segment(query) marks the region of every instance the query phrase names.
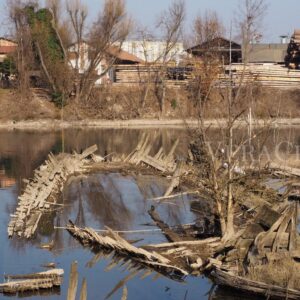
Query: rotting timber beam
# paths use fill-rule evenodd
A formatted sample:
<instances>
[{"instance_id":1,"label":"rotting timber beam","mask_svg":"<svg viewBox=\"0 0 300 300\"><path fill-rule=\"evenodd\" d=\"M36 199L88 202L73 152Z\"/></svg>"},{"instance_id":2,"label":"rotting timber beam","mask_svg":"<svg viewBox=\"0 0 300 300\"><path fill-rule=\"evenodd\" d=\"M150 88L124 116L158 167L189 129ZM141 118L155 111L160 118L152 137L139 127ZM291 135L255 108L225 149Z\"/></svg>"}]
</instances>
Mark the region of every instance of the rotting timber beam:
<instances>
[{"instance_id":1,"label":"rotting timber beam","mask_svg":"<svg viewBox=\"0 0 300 300\"><path fill-rule=\"evenodd\" d=\"M188 271L183 268L176 265L168 258L154 251L148 251L141 247L139 248L134 246L124 239L114 231L108 228L108 235L101 235L91 228L80 228L76 226L73 222L69 221L67 228L68 232L75 238L83 245L91 248L95 252L103 250L114 251L117 255L129 257L134 261L142 265L153 269L161 273L168 274L171 278L173 274L180 277L188 276Z\"/></svg>"},{"instance_id":2,"label":"rotting timber beam","mask_svg":"<svg viewBox=\"0 0 300 300\"><path fill-rule=\"evenodd\" d=\"M300 299L300 291L292 289L280 287L275 285L271 285L261 282L254 281L243 277L237 276L229 272L224 271L218 268L214 268L216 269L211 272L210 276L218 285L227 286L249 293L262 295L268 298L273 297L280 299Z\"/></svg>"}]
</instances>

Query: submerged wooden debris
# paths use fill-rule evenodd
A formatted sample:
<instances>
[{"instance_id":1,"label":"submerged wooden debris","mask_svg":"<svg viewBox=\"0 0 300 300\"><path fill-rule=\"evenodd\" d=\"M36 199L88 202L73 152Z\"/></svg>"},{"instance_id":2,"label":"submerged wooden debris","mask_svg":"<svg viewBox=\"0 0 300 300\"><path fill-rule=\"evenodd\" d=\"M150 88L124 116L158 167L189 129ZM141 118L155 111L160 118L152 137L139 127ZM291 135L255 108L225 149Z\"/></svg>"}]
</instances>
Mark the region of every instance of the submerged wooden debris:
<instances>
[{"instance_id":1,"label":"submerged wooden debris","mask_svg":"<svg viewBox=\"0 0 300 300\"><path fill-rule=\"evenodd\" d=\"M162 146L159 150L154 156L149 155L152 148L152 144L148 135L143 134L137 146L131 154L127 157L126 157L124 161L133 164L137 165L142 163L146 165L150 166L162 172L174 172L176 168L176 165L174 157L174 153L179 142L178 140L174 143L169 153L165 155Z\"/></svg>"},{"instance_id":2,"label":"submerged wooden debris","mask_svg":"<svg viewBox=\"0 0 300 300\"><path fill-rule=\"evenodd\" d=\"M71 235L81 242L84 246L88 246L95 251L99 250L104 249L117 252L121 255L124 255L132 257L132 259L146 266L148 266L158 270L161 272L165 272L169 274L174 273L175 276L184 276L188 275L188 271L184 269L173 264L170 259L154 251L148 251L141 247L139 248L134 246L128 242L112 230L108 228L108 235L101 235L91 228L85 228L83 229L79 228L70 221L70 222L67 228Z\"/></svg>"},{"instance_id":3,"label":"submerged wooden debris","mask_svg":"<svg viewBox=\"0 0 300 300\"><path fill-rule=\"evenodd\" d=\"M299 177L300 175L300 170L299 168L295 168L282 164L284 165L273 162L270 162L268 168L274 172L274 174L288 176L295 176Z\"/></svg>"},{"instance_id":4,"label":"submerged wooden debris","mask_svg":"<svg viewBox=\"0 0 300 300\"><path fill-rule=\"evenodd\" d=\"M0 285L0 292L4 293L13 294L25 292L30 291L36 291L40 289L50 289L56 287L60 287L62 283L62 277L65 272L61 269L54 269L49 271L31 274L19 275L6 275L5 278L9 281Z\"/></svg>"},{"instance_id":5,"label":"submerged wooden debris","mask_svg":"<svg viewBox=\"0 0 300 300\"><path fill-rule=\"evenodd\" d=\"M79 276L77 268L77 263L75 260L73 263L72 261L69 279L69 283L67 296L66 300L75 300L76 298L78 286L78 278ZM87 300L87 282L85 278L83 278L82 284L80 292L80 300Z\"/></svg>"},{"instance_id":6,"label":"submerged wooden debris","mask_svg":"<svg viewBox=\"0 0 300 300\"><path fill-rule=\"evenodd\" d=\"M55 207L60 206L57 201L66 181L72 174L85 172L92 169L94 165L103 166L109 164L101 157L94 154L97 150L97 145L88 148L81 154L76 153L70 154L63 153L56 156L50 153L47 160L34 173L34 178L31 180L26 180L27 185L23 193L18 197L19 201L15 213L11 215L11 219L7 229L9 238L15 235L21 237L30 238L35 234L43 214ZM180 164L177 169L174 154L175 150L178 144L178 139L174 144L169 152L165 155L162 148L153 156L149 154L151 150L152 146L148 135L143 134L136 148L127 158L119 160L119 164L126 163L133 165L141 164L152 167L160 172L167 172L172 173L175 171L169 190L169 194L179 184L179 180L181 169ZM89 161L86 157L90 157Z\"/></svg>"},{"instance_id":7,"label":"submerged wooden debris","mask_svg":"<svg viewBox=\"0 0 300 300\"><path fill-rule=\"evenodd\" d=\"M198 274L204 271L218 284L225 285L246 291L280 298L287 294L289 299L299 299L300 290L295 287L280 287L275 284L257 281L249 276L249 270L257 265L263 266L277 261L287 257L299 264L300 255L299 251L300 243L297 230L298 216L298 202L286 202L288 198L269 191L266 197L263 185L256 185L253 189L244 186L251 183L244 181L237 187L241 189L235 203L240 216L236 219L239 223L237 232L229 239L223 240L218 236L218 229L211 235L204 236L210 238L203 240L199 240L199 233L195 234L196 226L172 228L161 219L153 205L148 212L155 224L159 227L166 237L169 243L137 247L122 237L116 232L108 228L100 233L91 228L80 228L70 221L66 228L71 235L98 255L102 251L111 253L125 261L132 261L134 265L133 269L139 270L145 268L151 272L155 271L171 278L180 280L189 274ZM24 192L19 198L19 202L16 212L12 217L8 227L8 233L10 237L14 235L29 238L33 236L39 225L42 215L54 206L59 205L56 201L69 175L100 169L109 170L125 167L154 170L171 178L170 183L163 196L152 200L170 199L184 193L171 194L180 186L181 181L189 182L192 189L190 193L195 194L204 199L213 199L211 188L199 179L199 171L194 170L200 167L188 165L181 161L177 162L174 155L178 140L173 145L169 153L165 154L161 147L156 154L151 155L152 147L149 136L143 134L136 147L128 156L113 157L108 161L94 154L98 146L90 147L81 154L61 154L57 156L50 154L48 159L35 173L34 179L28 183ZM300 176L300 170L292 168L288 169L271 163L269 167L273 175L295 177ZM69 290L69 299L74 299L78 282L75 271ZM52 285L48 281L39 281L35 284L43 286ZM191 155L198 156L202 159L203 153L194 151ZM201 168L202 176L207 176L207 168ZM83 295L86 295L86 282L83 286ZM210 207L210 213L214 214L214 208ZM217 222L209 222L217 228ZM29 280L41 280L41 278L32 278ZM220 172L227 171L221 168Z\"/></svg>"},{"instance_id":8,"label":"submerged wooden debris","mask_svg":"<svg viewBox=\"0 0 300 300\"><path fill-rule=\"evenodd\" d=\"M216 283L216 284L224 286L230 286L240 290L248 293L261 295L269 299L274 299L275 296L278 299L300 299L300 290L297 290L288 288L284 288L271 284L250 280L244 277L235 275L229 272L224 271L218 268L216 268L212 271L211 276Z\"/></svg>"},{"instance_id":9,"label":"submerged wooden debris","mask_svg":"<svg viewBox=\"0 0 300 300\"><path fill-rule=\"evenodd\" d=\"M92 154L97 150L97 146L95 145L85 150L82 154L73 153L75 154L62 154L55 156L50 153L48 157L48 160L35 171L34 178L30 181L28 183L22 195L18 197L19 201L18 206L14 215L12 215L11 220L8 226L8 236L11 237L17 235L21 237L30 238L34 235L38 227L41 218L44 212L56 205L57 200L57 196L69 176L77 172L83 172L86 164L87 163L86 158Z\"/></svg>"},{"instance_id":10,"label":"submerged wooden debris","mask_svg":"<svg viewBox=\"0 0 300 300\"><path fill-rule=\"evenodd\" d=\"M299 264L300 250L299 252L300 240L297 230L298 207L297 203L288 203L281 214L269 207L263 206L257 214L253 222L251 222L232 240L223 245L215 254L206 268L209 269L209 276L218 284L227 286L249 292L277 298L296 299L300 299L300 291L298 287L284 288L272 283L251 280L250 276L251 269L255 269L259 266L272 269L273 265L276 261L281 261L287 258L294 260L294 264Z\"/></svg>"}]
</instances>

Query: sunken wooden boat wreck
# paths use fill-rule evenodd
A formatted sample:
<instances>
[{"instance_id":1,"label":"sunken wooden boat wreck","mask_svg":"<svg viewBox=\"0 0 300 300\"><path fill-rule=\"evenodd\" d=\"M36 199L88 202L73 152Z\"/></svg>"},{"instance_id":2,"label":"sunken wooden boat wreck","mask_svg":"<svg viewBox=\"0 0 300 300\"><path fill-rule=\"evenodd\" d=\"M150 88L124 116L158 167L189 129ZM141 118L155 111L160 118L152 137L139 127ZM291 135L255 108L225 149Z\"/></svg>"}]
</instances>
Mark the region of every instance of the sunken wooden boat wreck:
<instances>
[{"instance_id":1,"label":"sunken wooden boat wreck","mask_svg":"<svg viewBox=\"0 0 300 300\"><path fill-rule=\"evenodd\" d=\"M202 240L185 228L182 229L180 234L168 226L159 216L153 207L149 210L149 214L154 222L166 236L168 243L148 245L137 247L112 230L108 228L106 234L101 234L90 228L79 228L71 221L66 228L70 234L84 246L89 247L97 256L102 250L134 263L134 268L148 268L176 280L181 280L189 274L199 274L205 271L217 284L224 285L249 292L280 298L284 294L291 299L300 299L296 288L280 287L275 284L269 284L251 279L248 275L251 267L257 265L264 265L286 257L290 258L299 264L299 235L297 231L298 206L296 202L291 203L279 201L275 204L258 197L251 198L247 195L236 200L237 205L244 208L253 215L231 239L224 241L219 237L214 237ZM68 176L75 173L88 172L92 170L109 170L126 166L133 168L140 167L151 168L171 178L170 185L163 197L170 197L174 189L178 187L182 178L189 180L186 169L188 167L180 162L176 163L174 152L178 142L177 140L168 154L164 154L161 148L154 156L150 155L152 146L147 135L143 134L134 151L127 156L115 157L112 162L105 162L103 158L87 160L97 149L96 145L87 149L81 154L66 155L55 157L51 155L44 165L36 171L34 180L28 183L27 187L20 199L19 206L8 227L9 236L17 235L29 238L34 234L38 226L41 215L57 202L57 196ZM204 192L209 196L209 192L202 184L194 186L199 196ZM281 174L281 170L276 165L276 173ZM200 179L194 176L198 184Z\"/></svg>"},{"instance_id":2,"label":"sunken wooden boat wreck","mask_svg":"<svg viewBox=\"0 0 300 300\"><path fill-rule=\"evenodd\" d=\"M9 238L15 235L21 237L30 238L35 234L42 216L46 212L57 205L58 196L69 176L73 174L83 172L85 167L88 163L87 157L93 154L97 150L97 146L95 145L86 149L82 154L78 154L75 152L72 154L62 154L55 156L50 153L47 160L34 172L34 177L31 181L26 180L27 185L23 193L17 198L19 199L18 206L15 213L11 217L11 219L7 229Z\"/></svg>"},{"instance_id":3,"label":"sunken wooden boat wreck","mask_svg":"<svg viewBox=\"0 0 300 300\"><path fill-rule=\"evenodd\" d=\"M47 160L34 172L34 178L31 180L24 180L27 184L23 192L18 198L19 201L15 213L11 215L11 219L8 225L7 231L9 237L17 236L28 238L32 238L36 232L43 214L61 205L58 202L59 196L64 187L64 185L72 175L77 174L87 173L95 169L108 167L113 169L116 165L119 169L123 166L128 165L135 167L139 165L153 168L157 171L171 174L175 173L176 178L180 176L181 169L178 169L175 162L174 153L178 143L178 139L174 144L169 153L165 154L161 148L154 157L149 154L152 147L148 136L143 134L135 149L126 157L116 157L112 163L106 163L102 157L94 154L98 148L96 145L89 147L80 154L75 152L72 154L62 153L55 156L50 152ZM170 193L179 183L179 179L174 180L173 180L169 189Z\"/></svg>"}]
</instances>

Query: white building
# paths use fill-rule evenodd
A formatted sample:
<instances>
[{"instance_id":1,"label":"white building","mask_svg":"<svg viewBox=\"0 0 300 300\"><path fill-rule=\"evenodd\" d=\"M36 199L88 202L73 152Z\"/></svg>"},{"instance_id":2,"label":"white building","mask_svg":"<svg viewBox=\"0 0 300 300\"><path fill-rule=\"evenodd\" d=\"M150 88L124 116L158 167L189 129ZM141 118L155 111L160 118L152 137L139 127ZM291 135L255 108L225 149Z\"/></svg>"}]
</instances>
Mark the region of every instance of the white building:
<instances>
[{"instance_id":1,"label":"white building","mask_svg":"<svg viewBox=\"0 0 300 300\"><path fill-rule=\"evenodd\" d=\"M117 65L128 64L139 64L144 62L137 57L125 51L120 49L116 46L111 46L106 50L106 54L96 67L95 70L96 74L99 78L95 82L96 86L97 85L113 82L115 77L113 67L107 70L112 62ZM69 54L69 58L70 64L74 69L78 69L79 74L84 74L88 69L90 67L89 46L86 42L82 42L78 48L78 44L74 44L70 46L68 50Z\"/></svg>"},{"instance_id":2,"label":"white building","mask_svg":"<svg viewBox=\"0 0 300 300\"><path fill-rule=\"evenodd\" d=\"M14 42L14 41L1 37L0 38L0 62L4 62L2 61L9 55L13 53L17 50L17 43Z\"/></svg>"},{"instance_id":3,"label":"white building","mask_svg":"<svg viewBox=\"0 0 300 300\"><path fill-rule=\"evenodd\" d=\"M89 47L87 43L83 42L80 45L76 44L71 45L68 50L69 54L69 62L72 67L72 68L77 69L79 74L84 74L88 69L90 65L89 52ZM106 67L105 59L96 66L96 73L99 77L102 74ZM96 80L95 84L97 85L105 83L109 78L108 74L105 74L105 75ZM78 55L79 52L79 57L77 57Z\"/></svg>"},{"instance_id":4,"label":"white building","mask_svg":"<svg viewBox=\"0 0 300 300\"><path fill-rule=\"evenodd\" d=\"M142 60L146 62L162 62L164 54L167 46L165 41L145 40L128 40L123 42L122 46L122 50L134 55ZM179 42L170 50L167 57L167 61L173 61L177 64L180 62L181 58L184 53L183 43Z\"/></svg>"}]
</instances>

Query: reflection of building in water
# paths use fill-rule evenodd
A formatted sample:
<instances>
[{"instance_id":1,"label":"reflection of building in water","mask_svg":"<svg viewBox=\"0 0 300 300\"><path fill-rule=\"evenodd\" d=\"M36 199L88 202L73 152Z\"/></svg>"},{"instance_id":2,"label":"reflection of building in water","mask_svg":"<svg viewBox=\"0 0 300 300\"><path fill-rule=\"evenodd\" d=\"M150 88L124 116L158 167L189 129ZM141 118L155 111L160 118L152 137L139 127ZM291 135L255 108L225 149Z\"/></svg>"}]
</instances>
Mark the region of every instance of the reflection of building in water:
<instances>
[{"instance_id":1,"label":"reflection of building in water","mask_svg":"<svg viewBox=\"0 0 300 300\"><path fill-rule=\"evenodd\" d=\"M10 177L7 176L5 170L6 169L0 169L0 188L7 188L12 186L15 185L16 181L14 178Z\"/></svg>"}]
</instances>

